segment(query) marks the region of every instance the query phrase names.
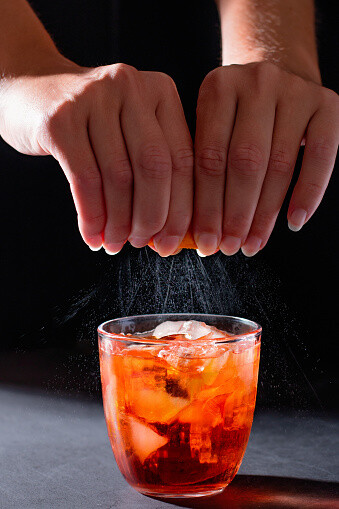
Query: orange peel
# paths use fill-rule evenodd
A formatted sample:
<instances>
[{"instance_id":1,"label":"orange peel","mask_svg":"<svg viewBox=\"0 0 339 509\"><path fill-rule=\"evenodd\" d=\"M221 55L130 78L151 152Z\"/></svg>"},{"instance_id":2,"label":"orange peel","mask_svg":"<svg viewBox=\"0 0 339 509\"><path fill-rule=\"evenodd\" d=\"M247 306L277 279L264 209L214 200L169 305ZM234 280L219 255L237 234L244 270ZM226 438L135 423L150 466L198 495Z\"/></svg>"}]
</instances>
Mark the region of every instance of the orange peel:
<instances>
[{"instance_id":1,"label":"orange peel","mask_svg":"<svg viewBox=\"0 0 339 509\"><path fill-rule=\"evenodd\" d=\"M188 230L178 248L179 249L197 249L197 246L194 240L191 230ZM149 243L148 246L155 250L155 246L152 238Z\"/></svg>"}]
</instances>

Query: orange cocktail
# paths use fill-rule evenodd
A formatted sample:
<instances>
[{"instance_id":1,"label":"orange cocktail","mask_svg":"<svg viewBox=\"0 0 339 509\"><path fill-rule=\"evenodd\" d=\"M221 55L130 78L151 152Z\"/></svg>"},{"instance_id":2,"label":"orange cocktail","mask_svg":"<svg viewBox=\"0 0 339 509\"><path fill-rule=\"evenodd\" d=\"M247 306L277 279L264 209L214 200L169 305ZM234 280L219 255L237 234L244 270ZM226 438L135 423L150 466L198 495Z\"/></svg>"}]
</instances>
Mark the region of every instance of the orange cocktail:
<instances>
[{"instance_id":1,"label":"orange cocktail","mask_svg":"<svg viewBox=\"0 0 339 509\"><path fill-rule=\"evenodd\" d=\"M109 321L99 327L99 346L104 408L109 437L117 463L126 480L136 489L144 494L164 496L198 496L221 492L234 477L240 466L250 434L256 397L261 328L253 322L236 318L213 315L148 315Z\"/></svg>"}]
</instances>

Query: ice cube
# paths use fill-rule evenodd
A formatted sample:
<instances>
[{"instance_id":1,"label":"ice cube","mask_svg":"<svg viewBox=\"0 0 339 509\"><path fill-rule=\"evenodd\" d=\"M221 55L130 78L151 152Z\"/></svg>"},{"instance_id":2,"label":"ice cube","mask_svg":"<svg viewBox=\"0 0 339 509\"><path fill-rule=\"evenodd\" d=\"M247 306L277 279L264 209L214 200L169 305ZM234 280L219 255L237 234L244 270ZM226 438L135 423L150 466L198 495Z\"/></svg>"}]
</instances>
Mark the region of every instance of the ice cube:
<instances>
[{"instance_id":1,"label":"ice cube","mask_svg":"<svg viewBox=\"0 0 339 509\"><path fill-rule=\"evenodd\" d=\"M204 337L211 333L211 330L209 326L202 322L192 321L187 321L183 323L182 327L179 331L179 334L184 334L187 339L194 340Z\"/></svg>"},{"instance_id":2,"label":"ice cube","mask_svg":"<svg viewBox=\"0 0 339 509\"><path fill-rule=\"evenodd\" d=\"M182 343L178 344L174 343L165 347L159 351L158 356L166 361L171 366L177 370L185 372L196 373L202 373L209 362L211 358L215 357L218 352L218 347L213 344L200 345L196 345L193 343L188 342L187 345Z\"/></svg>"},{"instance_id":3,"label":"ice cube","mask_svg":"<svg viewBox=\"0 0 339 509\"><path fill-rule=\"evenodd\" d=\"M212 326L209 326L202 322L192 320L190 321L168 321L164 322L156 327L152 335L159 339L166 336L177 335L183 335L187 339L191 340L195 340L203 338L210 339L216 339L224 337L228 335L224 332L219 330Z\"/></svg>"},{"instance_id":4,"label":"ice cube","mask_svg":"<svg viewBox=\"0 0 339 509\"><path fill-rule=\"evenodd\" d=\"M129 421L131 433L131 442L132 448L142 463L144 462L147 457L158 449L163 446L168 442L167 438L159 435L152 429L139 421L133 417L129 417Z\"/></svg>"},{"instance_id":5,"label":"ice cube","mask_svg":"<svg viewBox=\"0 0 339 509\"><path fill-rule=\"evenodd\" d=\"M159 339L165 336L174 335L178 334L182 326L185 322L183 321L165 321L159 325L154 329L153 336Z\"/></svg>"}]
</instances>

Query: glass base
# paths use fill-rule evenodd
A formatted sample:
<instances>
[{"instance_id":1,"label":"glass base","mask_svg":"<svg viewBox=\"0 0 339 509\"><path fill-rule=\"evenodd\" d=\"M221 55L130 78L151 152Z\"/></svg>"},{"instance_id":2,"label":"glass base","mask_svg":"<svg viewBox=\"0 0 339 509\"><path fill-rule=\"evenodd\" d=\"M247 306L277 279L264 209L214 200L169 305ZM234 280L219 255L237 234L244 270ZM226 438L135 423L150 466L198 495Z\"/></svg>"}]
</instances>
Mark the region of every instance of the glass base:
<instances>
[{"instance_id":1,"label":"glass base","mask_svg":"<svg viewBox=\"0 0 339 509\"><path fill-rule=\"evenodd\" d=\"M221 493L224 491L225 487L210 490L202 491L193 491L185 493L165 493L167 492L162 493L158 491L157 492L144 489L137 487L136 490L144 495L152 497L163 498L177 498L175 499L184 498L191 498L204 497L213 496Z\"/></svg>"}]
</instances>

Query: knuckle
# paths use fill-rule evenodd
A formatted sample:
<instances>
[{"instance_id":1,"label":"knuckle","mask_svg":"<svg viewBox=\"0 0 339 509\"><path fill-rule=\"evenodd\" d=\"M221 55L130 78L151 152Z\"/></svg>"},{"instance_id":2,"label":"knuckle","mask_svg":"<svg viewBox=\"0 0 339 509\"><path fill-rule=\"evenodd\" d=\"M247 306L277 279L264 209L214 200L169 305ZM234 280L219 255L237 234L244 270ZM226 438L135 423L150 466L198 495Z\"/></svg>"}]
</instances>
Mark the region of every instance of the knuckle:
<instances>
[{"instance_id":1,"label":"knuckle","mask_svg":"<svg viewBox=\"0 0 339 509\"><path fill-rule=\"evenodd\" d=\"M238 176L248 178L257 178L259 174L263 169L264 165L264 158L262 152L257 145L248 143L242 143L234 147L231 147L230 150L228 160L229 167L231 171L235 172Z\"/></svg>"},{"instance_id":2,"label":"knuckle","mask_svg":"<svg viewBox=\"0 0 339 509\"><path fill-rule=\"evenodd\" d=\"M314 141L307 144L307 149L310 155L315 161L323 163L329 163L332 159L333 147L324 139L319 138L317 141Z\"/></svg>"},{"instance_id":3,"label":"knuckle","mask_svg":"<svg viewBox=\"0 0 339 509\"><path fill-rule=\"evenodd\" d=\"M161 82L167 89L176 90L176 85L173 79L168 74L161 72L155 72L155 78Z\"/></svg>"},{"instance_id":4,"label":"knuckle","mask_svg":"<svg viewBox=\"0 0 339 509\"><path fill-rule=\"evenodd\" d=\"M319 184L315 182L304 181L303 186L304 190L306 197L307 195L308 200L314 201L318 199L319 197L323 195L324 191L324 187Z\"/></svg>"},{"instance_id":5,"label":"knuckle","mask_svg":"<svg viewBox=\"0 0 339 509\"><path fill-rule=\"evenodd\" d=\"M273 214L267 211L257 211L253 222L252 231L256 233L260 237L264 237L271 228L273 222L275 218Z\"/></svg>"},{"instance_id":6,"label":"knuckle","mask_svg":"<svg viewBox=\"0 0 339 509\"><path fill-rule=\"evenodd\" d=\"M136 83L137 73L139 72L135 68L126 64L120 63L104 66L95 69L94 75L94 79L90 80L87 89L90 91L97 88L98 84L102 86L104 90L108 88L111 90L113 84L119 83L123 88L128 87L134 87Z\"/></svg>"},{"instance_id":7,"label":"knuckle","mask_svg":"<svg viewBox=\"0 0 339 509\"><path fill-rule=\"evenodd\" d=\"M97 189L101 189L102 183L100 174L97 169L90 168L81 172L73 173L71 177L71 185L81 188L91 188L93 191Z\"/></svg>"},{"instance_id":8,"label":"knuckle","mask_svg":"<svg viewBox=\"0 0 339 509\"><path fill-rule=\"evenodd\" d=\"M128 158L115 159L115 157L110 164L106 162L104 167L102 167L102 171L105 176L105 180L112 186L124 187L128 187L132 184L133 178L130 162Z\"/></svg>"},{"instance_id":9,"label":"knuckle","mask_svg":"<svg viewBox=\"0 0 339 509\"><path fill-rule=\"evenodd\" d=\"M216 68L212 70L205 76L203 83L206 86L211 86L209 85L215 86L216 84L219 85L222 80L222 77L221 68Z\"/></svg>"},{"instance_id":10,"label":"knuckle","mask_svg":"<svg viewBox=\"0 0 339 509\"><path fill-rule=\"evenodd\" d=\"M115 110L118 108L122 94L117 93L119 90L117 86L118 80L115 80L114 75L111 69L103 68L104 69L99 69L95 71L95 75L88 78L86 80L82 85L81 89L79 92L79 97L83 99L84 102L89 101L93 104L95 109L107 112L108 108Z\"/></svg>"},{"instance_id":11,"label":"knuckle","mask_svg":"<svg viewBox=\"0 0 339 509\"><path fill-rule=\"evenodd\" d=\"M272 152L269 160L268 169L271 177L283 178L284 179L290 176L293 170L293 164L290 159L287 152L283 149L274 149Z\"/></svg>"},{"instance_id":12,"label":"knuckle","mask_svg":"<svg viewBox=\"0 0 339 509\"><path fill-rule=\"evenodd\" d=\"M128 160L125 164L125 162L120 161L119 163L116 163L113 172L115 184L122 188L127 188L131 186L133 182L133 177L130 164Z\"/></svg>"},{"instance_id":13,"label":"knuckle","mask_svg":"<svg viewBox=\"0 0 339 509\"><path fill-rule=\"evenodd\" d=\"M144 91L149 94L151 93L164 96L164 99L168 100L169 97L172 100L178 98L178 94L176 85L173 79L167 74L162 72L150 71L141 71L141 76L143 79Z\"/></svg>"},{"instance_id":14,"label":"knuckle","mask_svg":"<svg viewBox=\"0 0 339 509\"><path fill-rule=\"evenodd\" d=\"M122 63L118 63L108 67L110 72L110 75L113 74L113 76L118 78L121 81L125 83L129 84L135 80L138 72L136 68L127 64Z\"/></svg>"},{"instance_id":15,"label":"knuckle","mask_svg":"<svg viewBox=\"0 0 339 509\"><path fill-rule=\"evenodd\" d=\"M238 214L234 214L224 220L223 229L223 235L230 235L238 237L242 237L249 229L250 225L250 221L248 217L243 214L239 213Z\"/></svg>"},{"instance_id":16,"label":"knuckle","mask_svg":"<svg viewBox=\"0 0 339 509\"><path fill-rule=\"evenodd\" d=\"M194 160L193 152L192 148L184 148L178 150L173 157L172 163L172 167L173 173L185 177L191 177L192 175Z\"/></svg>"},{"instance_id":17,"label":"knuckle","mask_svg":"<svg viewBox=\"0 0 339 509\"><path fill-rule=\"evenodd\" d=\"M139 157L138 166L140 170L144 177L154 180L161 181L167 181L171 174L171 162L170 157L166 154L164 150L159 147L155 146L150 146L145 149Z\"/></svg>"},{"instance_id":18,"label":"knuckle","mask_svg":"<svg viewBox=\"0 0 339 509\"><path fill-rule=\"evenodd\" d=\"M216 100L218 100L219 93L222 88L224 81L224 76L225 68L216 68L209 72L205 77L201 85L199 90L198 101L198 109L204 104L206 100L208 101L212 96Z\"/></svg>"},{"instance_id":19,"label":"knuckle","mask_svg":"<svg viewBox=\"0 0 339 509\"><path fill-rule=\"evenodd\" d=\"M219 178L225 174L226 162L226 150L220 147L205 147L199 151L196 156L196 164L200 174L206 177L219 177Z\"/></svg>"},{"instance_id":20,"label":"knuckle","mask_svg":"<svg viewBox=\"0 0 339 509\"><path fill-rule=\"evenodd\" d=\"M338 108L339 98L338 94L334 91L325 87L321 87L321 93L324 101L329 103L330 105L334 105Z\"/></svg>"}]
</instances>

